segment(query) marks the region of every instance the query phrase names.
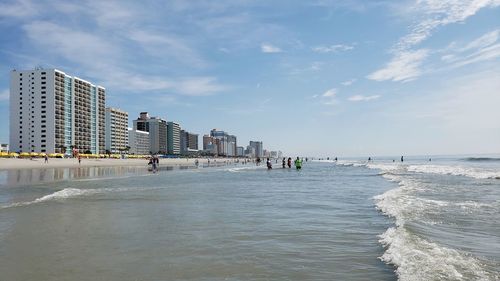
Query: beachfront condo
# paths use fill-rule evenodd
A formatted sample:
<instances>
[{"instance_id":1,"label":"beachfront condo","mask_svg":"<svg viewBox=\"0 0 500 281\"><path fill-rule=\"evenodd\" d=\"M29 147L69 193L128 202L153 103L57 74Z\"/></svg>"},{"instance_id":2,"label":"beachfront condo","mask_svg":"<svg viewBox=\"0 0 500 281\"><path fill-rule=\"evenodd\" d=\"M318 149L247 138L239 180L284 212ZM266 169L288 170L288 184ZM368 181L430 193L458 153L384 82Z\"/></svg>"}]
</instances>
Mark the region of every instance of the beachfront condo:
<instances>
[{"instance_id":1,"label":"beachfront condo","mask_svg":"<svg viewBox=\"0 0 500 281\"><path fill-rule=\"evenodd\" d=\"M70 153L74 147L82 153L92 153L96 154L105 152L105 88L55 69L46 69L38 68L33 70L12 70L10 82L10 150L15 151L51 153L59 152L64 153Z\"/></svg>"},{"instance_id":2,"label":"beachfront condo","mask_svg":"<svg viewBox=\"0 0 500 281\"><path fill-rule=\"evenodd\" d=\"M146 112L141 112L139 118L133 121L133 129L142 131L149 132L150 144L150 153L155 154L167 154L167 121L158 117L149 117L149 114Z\"/></svg>"},{"instance_id":3,"label":"beachfront condo","mask_svg":"<svg viewBox=\"0 0 500 281\"><path fill-rule=\"evenodd\" d=\"M181 131L180 126L178 123L174 122L167 122L167 150L168 154L179 155L181 152Z\"/></svg>"},{"instance_id":4,"label":"beachfront condo","mask_svg":"<svg viewBox=\"0 0 500 281\"><path fill-rule=\"evenodd\" d=\"M113 153L122 153L128 151L129 147L128 140L128 113L122 110L114 108L108 107L106 109L105 122L106 128L105 147L108 152Z\"/></svg>"},{"instance_id":5,"label":"beachfront condo","mask_svg":"<svg viewBox=\"0 0 500 281\"><path fill-rule=\"evenodd\" d=\"M128 143L130 148L129 152L130 154L143 155L148 155L150 150L150 141L149 132L142 131L129 128L128 131Z\"/></svg>"}]
</instances>

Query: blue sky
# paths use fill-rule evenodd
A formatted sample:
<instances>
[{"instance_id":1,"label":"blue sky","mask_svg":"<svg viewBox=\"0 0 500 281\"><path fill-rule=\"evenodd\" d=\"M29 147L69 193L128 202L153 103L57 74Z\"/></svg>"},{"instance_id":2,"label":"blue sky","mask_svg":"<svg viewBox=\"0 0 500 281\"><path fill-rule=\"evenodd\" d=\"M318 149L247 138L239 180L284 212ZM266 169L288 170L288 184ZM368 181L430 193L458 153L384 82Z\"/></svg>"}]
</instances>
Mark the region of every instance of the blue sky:
<instances>
[{"instance_id":1,"label":"blue sky","mask_svg":"<svg viewBox=\"0 0 500 281\"><path fill-rule=\"evenodd\" d=\"M223 129L238 136L239 145L247 145L249 140L262 140L266 149L280 149L289 154L335 156L455 154L468 153L498 153L500 149L500 0L464 1L423 0L419 1L357 1L353 0L269 1L228 0L208 1L124 1L0 0L0 116L8 120L9 73L11 69L29 69L39 66L58 69L104 86L107 90L107 105L124 109L132 120L142 111L180 123L183 128L203 135L213 128ZM8 142L8 121L0 123L0 142Z\"/></svg>"}]
</instances>

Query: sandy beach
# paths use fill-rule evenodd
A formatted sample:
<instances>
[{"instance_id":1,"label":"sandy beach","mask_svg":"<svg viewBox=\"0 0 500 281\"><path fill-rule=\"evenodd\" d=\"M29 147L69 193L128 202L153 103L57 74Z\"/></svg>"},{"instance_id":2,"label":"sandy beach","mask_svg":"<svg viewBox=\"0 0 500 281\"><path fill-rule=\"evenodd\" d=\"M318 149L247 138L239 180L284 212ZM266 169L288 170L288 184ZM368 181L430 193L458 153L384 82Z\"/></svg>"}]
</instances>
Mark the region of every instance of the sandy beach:
<instances>
[{"instance_id":1,"label":"sandy beach","mask_svg":"<svg viewBox=\"0 0 500 281\"><path fill-rule=\"evenodd\" d=\"M88 167L109 167L116 166L114 167L137 166L145 166L148 164L148 160L144 159L82 159L80 165L77 158L68 158L64 159L58 158L51 158L46 164L43 158L35 158L31 160L24 158L6 158L4 159L0 159L0 170L13 170L26 169L49 168L65 168ZM208 158L180 158L175 159L171 158L160 158L160 166L188 166L195 165L196 159L198 159L200 165L208 162ZM217 159L210 159L211 163L215 162L220 163L225 161L229 162L237 160L233 159L228 159L221 158Z\"/></svg>"}]
</instances>

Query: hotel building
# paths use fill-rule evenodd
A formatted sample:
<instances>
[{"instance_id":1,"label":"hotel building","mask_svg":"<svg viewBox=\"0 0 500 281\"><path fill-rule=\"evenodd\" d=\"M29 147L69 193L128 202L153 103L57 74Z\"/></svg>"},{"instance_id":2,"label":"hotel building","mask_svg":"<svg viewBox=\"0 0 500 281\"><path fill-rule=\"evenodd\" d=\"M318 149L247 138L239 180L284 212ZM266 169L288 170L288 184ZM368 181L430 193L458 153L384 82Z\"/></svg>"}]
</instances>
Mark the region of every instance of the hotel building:
<instances>
[{"instance_id":1,"label":"hotel building","mask_svg":"<svg viewBox=\"0 0 500 281\"><path fill-rule=\"evenodd\" d=\"M157 117L149 117L148 112L141 112L138 119L133 121L133 129L142 131L149 132L150 142L150 153L155 154L167 154L167 121Z\"/></svg>"},{"instance_id":2,"label":"hotel building","mask_svg":"<svg viewBox=\"0 0 500 281\"><path fill-rule=\"evenodd\" d=\"M38 69L21 71L15 70L11 71L10 88L10 149L14 151L54 153L55 152L70 153L72 148L78 149L82 153L88 152L96 154L105 152L105 89L82 79L68 75L57 69Z\"/></svg>"},{"instance_id":3,"label":"hotel building","mask_svg":"<svg viewBox=\"0 0 500 281\"><path fill-rule=\"evenodd\" d=\"M129 154L144 155L148 155L150 150L150 139L149 132L142 131L129 128L128 131L128 142L130 147Z\"/></svg>"},{"instance_id":4,"label":"hotel building","mask_svg":"<svg viewBox=\"0 0 500 281\"><path fill-rule=\"evenodd\" d=\"M105 146L106 150L112 153L120 153L124 151L128 145L128 113L119 109L108 107L106 110L105 121L106 129Z\"/></svg>"},{"instance_id":5,"label":"hotel building","mask_svg":"<svg viewBox=\"0 0 500 281\"><path fill-rule=\"evenodd\" d=\"M179 155L181 152L181 131L180 126L178 123L174 122L167 122L167 150L168 154Z\"/></svg>"}]
</instances>

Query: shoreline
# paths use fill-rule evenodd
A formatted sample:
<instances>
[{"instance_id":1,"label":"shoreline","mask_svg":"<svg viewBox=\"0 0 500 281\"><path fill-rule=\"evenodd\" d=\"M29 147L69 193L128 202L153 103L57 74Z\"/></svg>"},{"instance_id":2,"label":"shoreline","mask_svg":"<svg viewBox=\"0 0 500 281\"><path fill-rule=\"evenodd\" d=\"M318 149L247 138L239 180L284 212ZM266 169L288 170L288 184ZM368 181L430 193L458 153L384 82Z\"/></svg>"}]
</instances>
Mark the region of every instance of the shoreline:
<instances>
[{"instance_id":1,"label":"shoreline","mask_svg":"<svg viewBox=\"0 0 500 281\"><path fill-rule=\"evenodd\" d=\"M32 159L26 158L0 158L0 171L13 170L39 169L56 168L67 168L90 167L147 167L149 160L145 159L112 159L108 158L96 159L81 159L80 165L77 158L50 158L46 164L43 158L36 158ZM196 160L198 160L199 165L209 164L209 158L160 158L159 162L160 166L196 166ZM210 163L236 163L238 159L216 158L210 158ZM239 161L243 161L241 158Z\"/></svg>"}]
</instances>

